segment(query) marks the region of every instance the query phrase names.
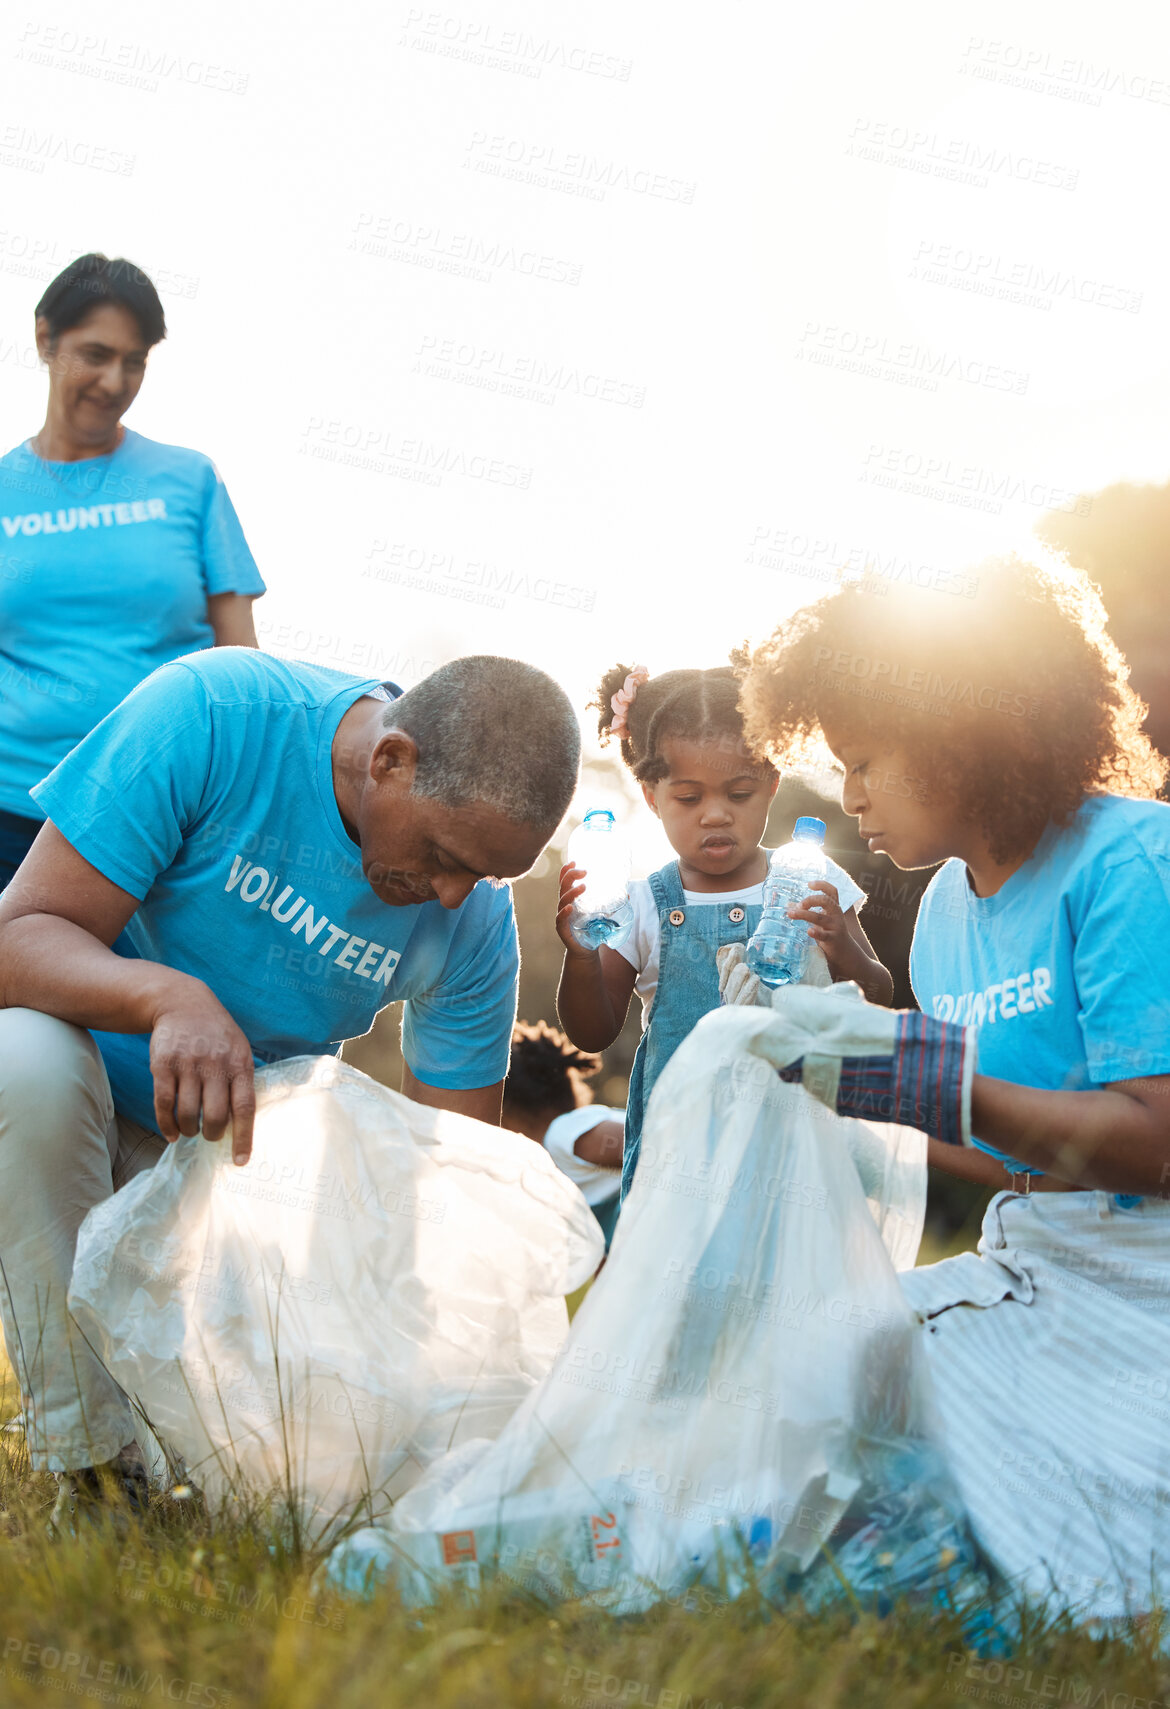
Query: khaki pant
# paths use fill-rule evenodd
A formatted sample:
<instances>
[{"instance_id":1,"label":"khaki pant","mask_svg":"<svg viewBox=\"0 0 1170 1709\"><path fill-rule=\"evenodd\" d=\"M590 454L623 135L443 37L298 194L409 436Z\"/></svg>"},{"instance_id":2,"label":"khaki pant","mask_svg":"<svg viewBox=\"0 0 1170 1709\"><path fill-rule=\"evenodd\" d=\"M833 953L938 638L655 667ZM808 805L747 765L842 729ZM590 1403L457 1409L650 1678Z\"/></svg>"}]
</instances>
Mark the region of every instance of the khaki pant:
<instances>
[{"instance_id":1,"label":"khaki pant","mask_svg":"<svg viewBox=\"0 0 1170 1709\"><path fill-rule=\"evenodd\" d=\"M34 1469L60 1471L106 1462L136 1436L136 1424L124 1393L109 1376L68 1315L66 1302L79 1228L87 1212L160 1158L166 1144L158 1135L116 1113L104 1065L91 1035L83 1029L31 1009L0 1009L0 1311L8 1354L24 1394L30 1456Z\"/></svg>"}]
</instances>

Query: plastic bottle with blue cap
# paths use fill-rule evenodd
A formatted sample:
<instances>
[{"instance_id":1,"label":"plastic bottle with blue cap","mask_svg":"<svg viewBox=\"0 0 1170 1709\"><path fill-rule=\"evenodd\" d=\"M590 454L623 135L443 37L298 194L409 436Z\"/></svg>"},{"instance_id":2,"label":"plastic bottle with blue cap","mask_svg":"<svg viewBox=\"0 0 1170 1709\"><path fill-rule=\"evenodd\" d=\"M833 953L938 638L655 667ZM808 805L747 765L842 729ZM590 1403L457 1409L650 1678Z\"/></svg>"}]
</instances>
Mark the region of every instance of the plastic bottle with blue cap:
<instances>
[{"instance_id":1,"label":"plastic bottle with blue cap","mask_svg":"<svg viewBox=\"0 0 1170 1709\"><path fill-rule=\"evenodd\" d=\"M582 948L596 950L604 944L616 950L628 938L634 922L634 909L629 894L631 859L627 837L618 826L614 813L606 808L591 808L569 838L567 852L568 862L584 870L584 890L574 903L570 918L570 929Z\"/></svg>"},{"instance_id":2,"label":"plastic bottle with blue cap","mask_svg":"<svg viewBox=\"0 0 1170 1709\"><path fill-rule=\"evenodd\" d=\"M788 918L788 909L808 897L811 881L828 878L829 870L823 846L826 832L825 823L817 817L803 816L797 819L792 840L771 852L763 893L763 914L747 946L745 957L748 967L769 989L800 982L807 968L810 945L808 922Z\"/></svg>"}]
</instances>

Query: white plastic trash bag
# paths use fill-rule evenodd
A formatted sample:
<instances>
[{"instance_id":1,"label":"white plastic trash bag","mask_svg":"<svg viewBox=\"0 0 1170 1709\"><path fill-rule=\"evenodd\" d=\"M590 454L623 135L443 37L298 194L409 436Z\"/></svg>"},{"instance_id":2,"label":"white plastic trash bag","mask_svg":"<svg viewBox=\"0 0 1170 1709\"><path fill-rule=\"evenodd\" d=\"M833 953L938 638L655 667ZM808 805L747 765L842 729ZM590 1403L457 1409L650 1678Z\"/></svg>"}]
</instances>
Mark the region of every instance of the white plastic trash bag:
<instances>
[{"instance_id":1,"label":"white plastic trash bag","mask_svg":"<svg viewBox=\"0 0 1170 1709\"><path fill-rule=\"evenodd\" d=\"M795 1589L817 1606L839 1582L822 1545L849 1562L853 1585L877 1607L909 1586L945 1586L954 1567L970 1563L961 1510L930 1438L929 1407L915 1322L899 1288L892 1257L911 1263L921 1234L925 1186L925 1136L839 1117L775 1074L807 1041L780 1008L720 1010L703 1018L666 1067L649 1102L638 1170L605 1269L578 1312L552 1371L492 1443L468 1443L433 1467L395 1506L388 1526L338 1546L326 1576L344 1590L393 1575L407 1601L426 1602L450 1584L474 1585L493 1572L545 1600L584 1595L615 1611L636 1611L663 1599L739 1592L748 1559L784 1595ZM846 1015L834 1012L834 1048L854 1055ZM862 1020L865 1004L842 1003Z\"/></svg>"},{"instance_id":2,"label":"white plastic trash bag","mask_svg":"<svg viewBox=\"0 0 1170 1709\"><path fill-rule=\"evenodd\" d=\"M564 1296L589 1279L603 1255L603 1237L584 1200L537 1144L514 1133L414 1103L334 1059L301 1057L259 1073L253 1156L243 1169L232 1166L229 1141L180 1140L158 1163L88 1215L80 1233L69 1302L74 1316L113 1374L214 1506L278 1489L318 1539L332 1521L362 1509L375 1517L438 1456L466 1439L492 1437L548 1370L568 1328Z\"/></svg>"}]
</instances>

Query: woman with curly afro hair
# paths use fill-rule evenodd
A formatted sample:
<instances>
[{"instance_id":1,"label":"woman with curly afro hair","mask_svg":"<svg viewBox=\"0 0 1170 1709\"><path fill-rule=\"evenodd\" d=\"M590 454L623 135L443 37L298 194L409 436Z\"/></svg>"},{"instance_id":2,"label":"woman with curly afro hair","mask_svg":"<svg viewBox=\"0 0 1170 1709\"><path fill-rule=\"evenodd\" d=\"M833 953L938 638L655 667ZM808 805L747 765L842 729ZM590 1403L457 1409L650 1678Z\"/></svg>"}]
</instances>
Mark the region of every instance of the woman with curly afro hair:
<instances>
[{"instance_id":1,"label":"woman with curly afro hair","mask_svg":"<svg viewBox=\"0 0 1170 1709\"><path fill-rule=\"evenodd\" d=\"M1153 801L1167 768L1142 731L1143 714L1095 587L1061 558L1005 556L978 566L957 595L851 582L787 620L742 666L746 738L783 766L829 750L843 771L842 802L869 846L903 869L941 864L921 902L909 967L922 1015L902 1014L894 1058L904 1071L909 1037L930 1040L941 1083L948 1058L963 1063L965 1122L927 1140L932 1164L1002 1188L987 1211L979 1250L904 1275L904 1291L921 1318L953 1462L980 1542L1017 1587L1096 1616L1147 1609L1159 1572L1170 1589L1166 1412L1132 1398L1164 1390L1170 1363L1170 806Z\"/></svg>"}]
</instances>

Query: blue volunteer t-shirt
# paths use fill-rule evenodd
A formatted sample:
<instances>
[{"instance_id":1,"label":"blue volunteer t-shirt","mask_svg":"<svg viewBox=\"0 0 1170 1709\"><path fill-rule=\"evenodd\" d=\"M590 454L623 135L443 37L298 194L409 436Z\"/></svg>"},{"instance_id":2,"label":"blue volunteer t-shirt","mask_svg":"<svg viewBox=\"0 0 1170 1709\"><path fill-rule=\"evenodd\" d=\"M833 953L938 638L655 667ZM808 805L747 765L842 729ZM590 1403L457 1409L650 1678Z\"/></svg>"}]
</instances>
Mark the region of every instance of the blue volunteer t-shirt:
<instances>
[{"instance_id":1,"label":"blue volunteer t-shirt","mask_svg":"<svg viewBox=\"0 0 1170 1709\"><path fill-rule=\"evenodd\" d=\"M937 1018L978 1027L978 1073L1039 1089L1089 1089L1118 1081L1170 1073L1170 805L1104 795L1087 799L1066 829L1049 826L1030 857L992 897L978 898L969 885L965 863L952 858L933 879L921 900L910 957L911 982L921 1009ZM975 1139L980 1148L1024 1173L1042 1173Z\"/></svg>"},{"instance_id":2,"label":"blue volunteer t-shirt","mask_svg":"<svg viewBox=\"0 0 1170 1709\"><path fill-rule=\"evenodd\" d=\"M298 1054L333 1054L345 1040L368 1031L379 1008L404 998L403 1051L413 1074L426 1084L448 1089L493 1085L507 1073L519 961L510 887L481 880L457 911L433 902L399 908L380 901L361 872L360 852L345 831L332 786L332 741L345 710L378 686L326 668L276 659L247 648L220 648L167 665L141 684L35 790L40 806L75 849L102 874L141 901L116 949L192 974L207 984L250 1040L258 1064ZM96 1033L119 1112L155 1128L148 1035Z\"/></svg>"},{"instance_id":3,"label":"blue volunteer t-shirt","mask_svg":"<svg viewBox=\"0 0 1170 1709\"><path fill-rule=\"evenodd\" d=\"M214 643L207 617L208 595L231 592L258 595L266 591L225 488L211 460L195 451L158 443L127 430L117 450L105 456L68 463L46 461L24 444L0 459L0 808L32 819L41 816L28 791L143 678L166 662Z\"/></svg>"}]
</instances>

